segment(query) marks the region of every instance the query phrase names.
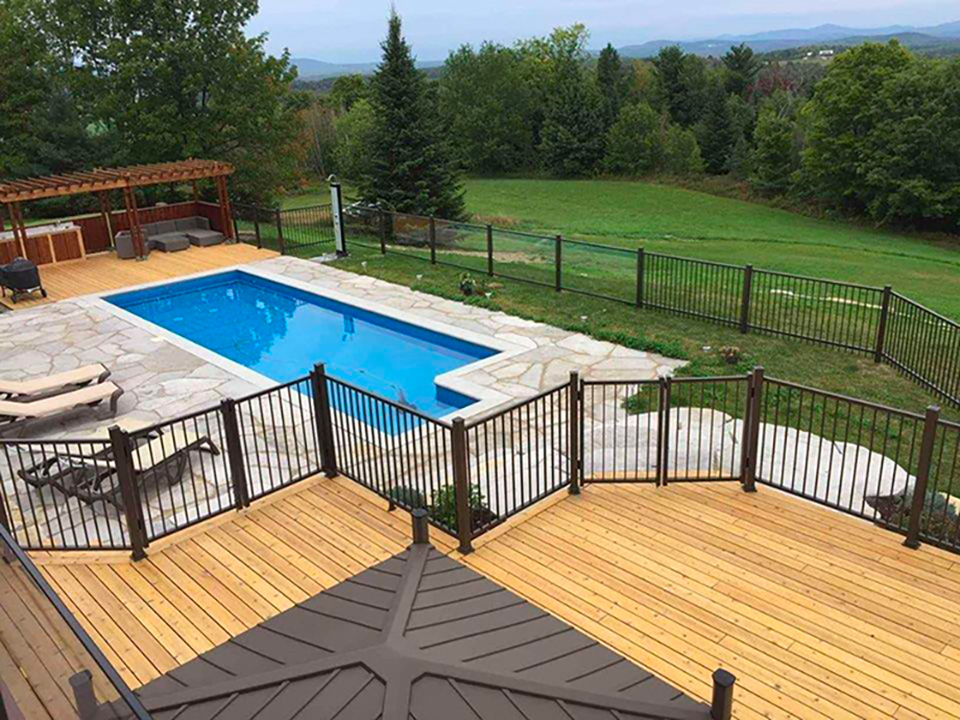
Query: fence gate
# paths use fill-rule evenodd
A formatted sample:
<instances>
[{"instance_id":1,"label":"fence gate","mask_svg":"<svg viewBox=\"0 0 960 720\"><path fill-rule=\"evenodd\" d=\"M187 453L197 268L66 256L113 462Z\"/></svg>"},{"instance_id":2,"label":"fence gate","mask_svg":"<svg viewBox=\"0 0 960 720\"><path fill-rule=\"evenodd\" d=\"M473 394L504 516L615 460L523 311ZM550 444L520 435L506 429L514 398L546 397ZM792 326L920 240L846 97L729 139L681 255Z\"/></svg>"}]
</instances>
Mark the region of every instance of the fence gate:
<instances>
[{"instance_id":1,"label":"fence gate","mask_svg":"<svg viewBox=\"0 0 960 720\"><path fill-rule=\"evenodd\" d=\"M740 377L664 379L643 381L583 381L580 408L582 484L605 482L666 484L680 481L739 480L742 474L743 454L742 435L749 397L749 379Z\"/></svg>"}]
</instances>

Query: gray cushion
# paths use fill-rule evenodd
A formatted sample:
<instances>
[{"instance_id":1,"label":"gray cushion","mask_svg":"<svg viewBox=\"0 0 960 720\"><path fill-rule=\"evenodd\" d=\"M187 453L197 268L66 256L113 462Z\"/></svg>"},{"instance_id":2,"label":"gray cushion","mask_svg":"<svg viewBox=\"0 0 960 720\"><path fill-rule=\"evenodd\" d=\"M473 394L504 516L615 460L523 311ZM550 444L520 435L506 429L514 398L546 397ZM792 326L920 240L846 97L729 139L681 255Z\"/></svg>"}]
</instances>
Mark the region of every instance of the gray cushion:
<instances>
[{"instance_id":1,"label":"gray cushion","mask_svg":"<svg viewBox=\"0 0 960 720\"><path fill-rule=\"evenodd\" d=\"M190 245L190 241L185 235L176 233L169 233L151 238L150 243L151 247L166 252L173 252L187 249Z\"/></svg>"},{"instance_id":2,"label":"gray cushion","mask_svg":"<svg viewBox=\"0 0 960 720\"><path fill-rule=\"evenodd\" d=\"M193 230L186 233L192 245L203 247L219 244L224 241L224 235L220 232L209 230Z\"/></svg>"},{"instance_id":3,"label":"gray cushion","mask_svg":"<svg viewBox=\"0 0 960 720\"><path fill-rule=\"evenodd\" d=\"M159 234L158 223L148 223L141 226L144 233L147 237L150 237Z\"/></svg>"},{"instance_id":4,"label":"gray cushion","mask_svg":"<svg viewBox=\"0 0 960 720\"><path fill-rule=\"evenodd\" d=\"M175 221L163 221L156 223L158 230L156 234L161 235L176 233L177 229Z\"/></svg>"},{"instance_id":5,"label":"gray cushion","mask_svg":"<svg viewBox=\"0 0 960 720\"><path fill-rule=\"evenodd\" d=\"M191 230L197 229L197 217L189 217L187 218L180 218L175 221L176 229L181 232Z\"/></svg>"},{"instance_id":6,"label":"gray cushion","mask_svg":"<svg viewBox=\"0 0 960 720\"><path fill-rule=\"evenodd\" d=\"M210 222L208 218L204 217L196 217L195 219L197 223L196 228L200 230L210 230Z\"/></svg>"}]
</instances>

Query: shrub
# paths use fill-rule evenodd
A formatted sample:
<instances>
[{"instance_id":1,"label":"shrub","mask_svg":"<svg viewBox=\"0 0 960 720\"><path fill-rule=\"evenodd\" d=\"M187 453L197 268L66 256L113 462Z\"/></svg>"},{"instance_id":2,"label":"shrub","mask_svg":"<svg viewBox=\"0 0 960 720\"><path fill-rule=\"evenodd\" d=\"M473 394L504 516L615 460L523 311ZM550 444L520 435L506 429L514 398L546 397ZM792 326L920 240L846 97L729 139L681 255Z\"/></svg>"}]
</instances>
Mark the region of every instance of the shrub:
<instances>
[{"instance_id":1,"label":"shrub","mask_svg":"<svg viewBox=\"0 0 960 720\"><path fill-rule=\"evenodd\" d=\"M955 507L946 496L934 490L928 490L925 498L920 523L921 535L952 543L960 543L960 518ZM901 494L891 496L867 498L867 503L877 510L884 522L903 529L907 528L913 501L914 488L911 486Z\"/></svg>"},{"instance_id":2,"label":"shrub","mask_svg":"<svg viewBox=\"0 0 960 720\"><path fill-rule=\"evenodd\" d=\"M453 529L457 528L456 499L455 486L451 484L443 487L433 495L433 502L430 512L434 521L443 526ZM495 517L486 504L485 499L478 485L472 485L470 490L469 505L472 516L472 527L476 528L486 524Z\"/></svg>"},{"instance_id":3,"label":"shrub","mask_svg":"<svg viewBox=\"0 0 960 720\"><path fill-rule=\"evenodd\" d=\"M399 485L388 489L387 496L389 500L400 507L412 509L427 508L428 504L425 495L418 489L405 485Z\"/></svg>"}]
</instances>

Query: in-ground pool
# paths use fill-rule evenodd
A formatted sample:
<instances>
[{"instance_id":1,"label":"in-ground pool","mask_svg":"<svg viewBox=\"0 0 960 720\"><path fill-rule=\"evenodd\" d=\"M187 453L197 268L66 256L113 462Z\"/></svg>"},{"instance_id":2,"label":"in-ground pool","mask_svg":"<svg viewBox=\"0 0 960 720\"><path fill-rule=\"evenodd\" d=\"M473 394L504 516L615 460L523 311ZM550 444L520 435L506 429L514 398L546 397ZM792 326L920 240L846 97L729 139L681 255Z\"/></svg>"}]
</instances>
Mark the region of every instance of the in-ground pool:
<instances>
[{"instance_id":1,"label":"in-ground pool","mask_svg":"<svg viewBox=\"0 0 960 720\"><path fill-rule=\"evenodd\" d=\"M435 376L498 353L496 350L404 322L243 271L231 271L109 296L106 301L280 383L305 376L316 362L323 362L331 375L435 418L471 404L477 400L436 385Z\"/></svg>"}]
</instances>

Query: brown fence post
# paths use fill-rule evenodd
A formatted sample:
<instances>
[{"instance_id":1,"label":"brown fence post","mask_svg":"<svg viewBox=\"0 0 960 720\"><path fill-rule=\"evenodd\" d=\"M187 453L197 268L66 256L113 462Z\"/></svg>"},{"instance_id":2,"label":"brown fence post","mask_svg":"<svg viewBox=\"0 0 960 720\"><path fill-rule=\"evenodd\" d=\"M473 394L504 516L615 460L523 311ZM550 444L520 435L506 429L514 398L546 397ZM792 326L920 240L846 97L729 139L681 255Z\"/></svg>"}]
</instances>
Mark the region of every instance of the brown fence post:
<instances>
[{"instance_id":1,"label":"brown fence post","mask_svg":"<svg viewBox=\"0 0 960 720\"><path fill-rule=\"evenodd\" d=\"M670 410L672 382L670 376L660 378L659 389L659 403L660 411L658 415L658 468L657 487L668 485L667 472L669 461L669 447L670 421L669 416Z\"/></svg>"},{"instance_id":2,"label":"brown fence post","mask_svg":"<svg viewBox=\"0 0 960 720\"><path fill-rule=\"evenodd\" d=\"M883 290L881 309L877 333L875 348L874 359L876 363L882 362L883 358L890 304L892 293L892 286L886 285Z\"/></svg>"},{"instance_id":3,"label":"brown fence post","mask_svg":"<svg viewBox=\"0 0 960 720\"><path fill-rule=\"evenodd\" d=\"M328 477L334 477L338 471L336 451L333 429L332 410L330 402L325 371L325 366L321 363L316 363L311 373L310 377L320 458L321 471Z\"/></svg>"},{"instance_id":4,"label":"brown fence post","mask_svg":"<svg viewBox=\"0 0 960 720\"><path fill-rule=\"evenodd\" d=\"M741 441L744 443L741 466L741 480L743 491L751 493L756 492L756 474L758 463L759 432L764 374L763 368L758 365L750 374L748 384L749 389L747 401L748 405L743 425Z\"/></svg>"},{"instance_id":5,"label":"brown fence post","mask_svg":"<svg viewBox=\"0 0 960 720\"><path fill-rule=\"evenodd\" d=\"M915 549L920 548L920 527L932 462L934 447L938 426L940 410L939 406L931 405L926 410L923 435L921 445L918 468L916 474L906 539L903 544L908 548Z\"/></svg>"},{"instance_id":6,"label":"brown fence post","mask_svg":"<svg viewBox=\"0 0 960 720\"><path fill-rule=\"evenodd\" d=\"M378 209L379 217L379 224L380 246L381 254L385 255L387 251L386 246L387 237L386 216L382 209Z\"/></svg>"},{"instance_id":7,"label":"brown fence post","mask_svg":"<svg viewBox=\"0 0 960 720\"><path fill-rule=\"evenodd\" d=\"M465 423L462 418L458 417L452 420L451 447L453 458L453 472L456 507L457 535L459 542L458 550L463 554L472 553L472 510L470 506L470 490Z\"/></svg>"},{"instance_id":8,"label":"brown fence post","mask_svg":"<svg viewBox=\"0 0 960 720\"><path fill-rule=\"evenodd\" d=\"M487 224L486 229L487 251L487 273L490 277L494 276L494 251L493 228L491 224Z\"/></svg>"},{"instance_id":9,"label":"brown fence post","mask_svg":"<svg viewBox=\"0 0 960 720\"><path fill-rule=\"evenodd\" d=\"M579 495L581 490L580 465L580 393L581 389L579 373L571 370L568 391L568 455L570 482L569 492L573 495Z\"/></svg>"},{"instance_id":10,"label":"brown fence post","mask_svg":"<svg viewBox=\"0 0 960 720\"><path fill-rule=\"evenodd\" d=\"M240 433L235 400L228 398L221 401L220 410L226 442L227 457L234 494L235 503L238 510L250 505L250 495L247 483L243 449Z\"/></svg>"},{"instance_id":11,"label":"brown fence post","mask_svg":"<svg viewBox=\"0 0 960 720\"><path fill-rule=\"evenodd\" d=\"M636 295L635 304L638 309L644 307L645 261L645 250L642 248L638 248L637 253L636 278Z\"/></svg>"},{"instance_id":12,"label":"brown fence post","mask_svg":"<svg viewBox=\"0 0 960 720\"><path fill-rule=\"evenodd\" d=\"M736 682L736 676L721 668L713 672L713 689L710 716L711 720L731 720L732 715L734 687Z\"/></svg>"},{"instance_id":13,"label":"brown fence post","mask_svg":"<svg viewBox=\"0 0 960 720\"><path fill-rule=\"evenodd\" d=\"M13 535L6 508L6 496L0 487L0 525L12 535Z\"/></svg>"},{"instance_id":14,"label":"brown fence post","mask_svg":"<svg viewBox=\"0 0 960 720\"><path fill-rule=\"evenodd\" d=\"M436 232L435 219L432 215L429 219L429 234L430 260L431 264L436 264Z\"/></svg>"},{"instance_id":15,"label":"brown fence post","mask_svg":"<svg viewBox=\"0 0 960 720\"><path fill-rule=\"evenodd\" d=\"M428 514L427 509L419 508L411 511L412 529L412 536L413 544L430 544Z\"/></svg>"},{"instance_id":16,"label":"brown fence post","mask_svg":"<svg viewBox=\"0 0 960 720\"><path fill-rule=\"evenodd\" d=\"M562 289L562 237L558 234L555 238L555 290L559 293Z\"/></svg>"},{"instance_id":17,"label":"brown fence post","mask_svg":"<svg viewBox=\"0 0 960 720\"><path fill-rule=\"evenodd\" d=\"M146 545L145 530L142 519L139 495L135 486L134 471L132 459L132 447L129 435L118 426L114 425L108 429L112 448L113 460L116 469L118 482L120 487L128 534L131 543L132 555L133 560L137 561L146 557L144 549Z\"/></svg>"},{"instance_id":18,"label":"brown fence post","mask_svg":"<svg viewBox=\"0 0 960 720\"><path fill-rule=\"evenodd\" d=\"M277 208L276 213L276 225L278 236L278 247L281 255L285 255L285 246L283 234L281 210Z\"/></svg>"},{"instance_id":19,"label":"brown fence post","mask_svg":"<svg viewBox=\"0 0 960 720\"><path fill-rule=\"evenodd\" d=\"M254 223L256 242L258 249L262 249L262 242L259 217L260 211L259 206L254 206Z\"/></svg>"},{"instance_id":20,"label":"brown fence post","mask_svg":"<svg viewBox=\"0 0 960 720\"><path fill-rule=\"evenodd\" d=\"M750 308L752 287L753 265L745 265L744 271L739 326L740 332L746 334L749 329L749 324Z\"/></svg>"},{"instance_id":21,"label":"brown fence post","mask_svg":"<svg viewBox=\"0 0 960 720\"><path fill-rule=\"evenodd\" d=\"M79 720L95 720L99 715L100 706L94 691L91 672L86 668L69 677L68 682L72 689Z\"/></svg>"}]
</instances>

